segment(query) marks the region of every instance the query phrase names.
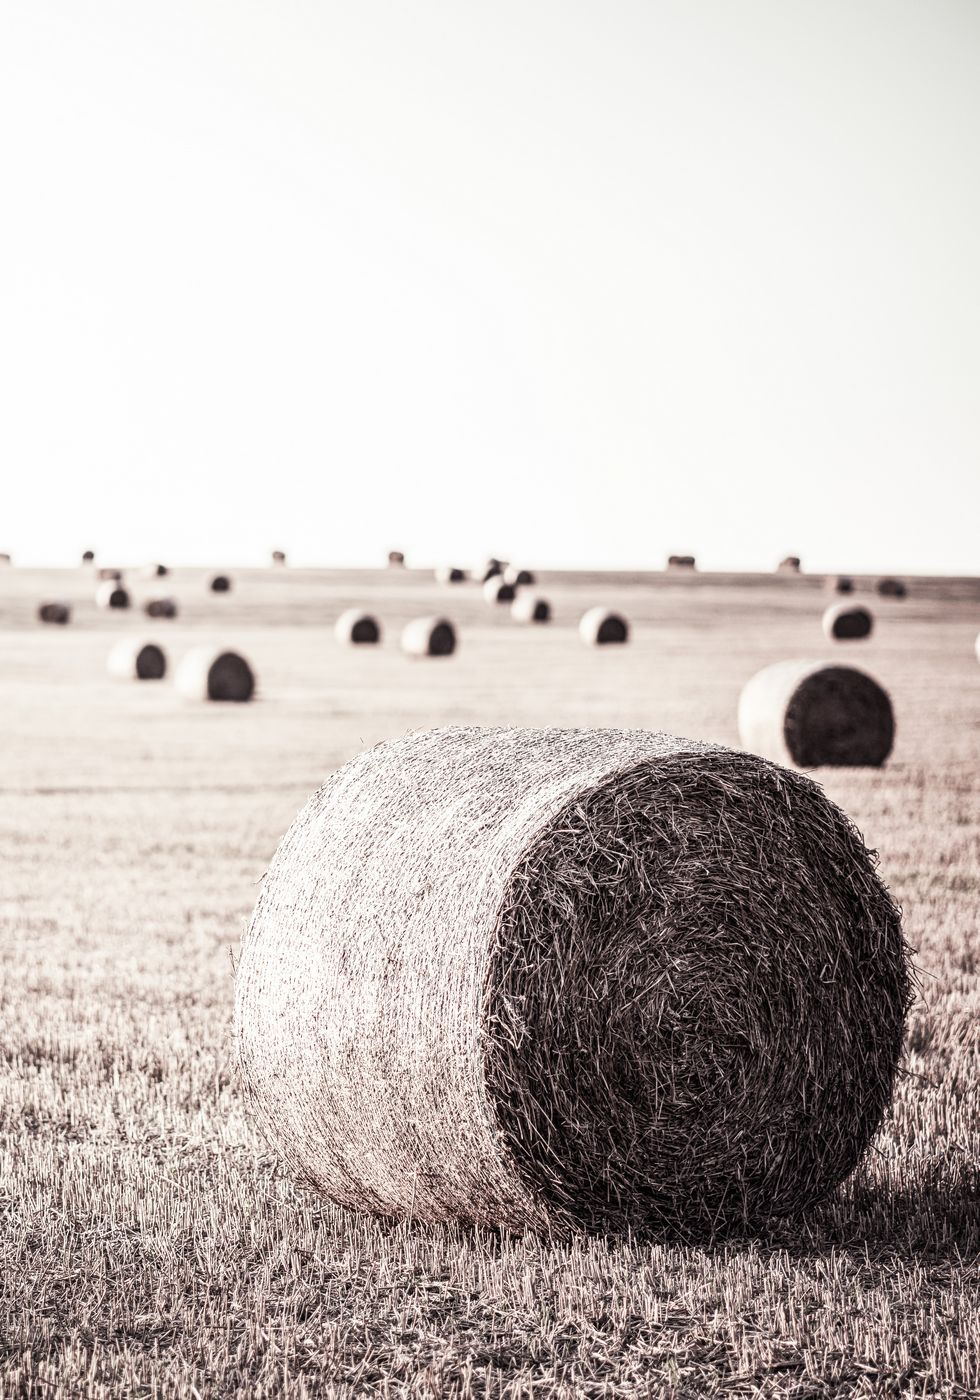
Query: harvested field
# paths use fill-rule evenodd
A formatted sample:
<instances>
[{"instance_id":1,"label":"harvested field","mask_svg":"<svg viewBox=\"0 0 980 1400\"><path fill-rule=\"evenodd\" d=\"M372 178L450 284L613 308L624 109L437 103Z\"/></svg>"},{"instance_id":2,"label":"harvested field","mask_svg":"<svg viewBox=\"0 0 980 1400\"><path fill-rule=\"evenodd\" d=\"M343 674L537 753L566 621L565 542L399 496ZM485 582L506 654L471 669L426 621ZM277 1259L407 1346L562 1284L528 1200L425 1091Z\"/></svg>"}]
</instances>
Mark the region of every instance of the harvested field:
<instances>
[{"instance_id":1,"label":"harvested field","mask_svg":"<svg viewBox=\"0 0 980 1400\"><path fill-rule=\"evenodd\" d=\"M515 1236L453 1225L394 1224L334 1208L294 1179L256 1132L235 1076L231 1032L239 938L280 837L314 789L363 748L414 728L461 724L651 728L735 746L738 694L754 672L790 656L839 663L841 649L820 633L826 595L822 577L538 573L553 610L551 627L523 628L466 583L447 593L428 571L235 570L235 591L218 601L206 589L207 571L173 569L168 584L181 609L166 631L172 659L216 638L253 661L262 688L251 705L187 705L169 684L120 686L104 670L121 618L95 606L90 569L4 572L0 592L6 749L0 789L3 864L0 1054L0 1394L16 1396L220 1395L545 1396L968 1396L980 1390L980 756L977 581L910 579L906 600L875 599L875 630L859 657L893 697L896 744L885 768L820 770L815 776L881 855L880 874L901 907L921 977L896 1099L859 1174L805 1215L696 1245L669 1238ZM447 665L415 665L398 646L405 622L450 608L460 648ZM630 618L630 646L590 649L578 639L578 618L597 603ZM348 607L369 609L384 625L380 647L335 646L332 620ZM35 609L50 596L72 606L71 628L40 628ZM153 595L154 580L132 579L134 608ZM874 579L855 577L855 601L874 597Z\"/></svg>"}]
</instances>

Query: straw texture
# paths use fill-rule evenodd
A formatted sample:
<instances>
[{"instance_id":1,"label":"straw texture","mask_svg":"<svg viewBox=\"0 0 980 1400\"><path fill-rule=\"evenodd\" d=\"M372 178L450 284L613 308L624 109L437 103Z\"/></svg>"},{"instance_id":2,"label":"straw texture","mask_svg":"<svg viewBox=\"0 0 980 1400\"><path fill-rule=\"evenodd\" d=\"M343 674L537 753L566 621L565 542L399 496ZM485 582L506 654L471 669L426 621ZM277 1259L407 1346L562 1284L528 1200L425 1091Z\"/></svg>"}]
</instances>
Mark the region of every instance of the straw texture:
<instances>
[{"instance_id":1,"label":"straw texture","mask_svg":"<svg viewBox=\"0 0 980 1400\"><path fill-rule=\"evenodd\" d=\"M177 691L186 698L199 701L246 702L252 699L255 689L255 676L247 660L239 654L231 651L221 651L205 645L188 652L178 667L174 678Z\"/></svg>"},{"instance_id":2,"label":"straw texture","mask_svg":"<svg viewBox=\"0 0 980 1400\"><path fill-rule=\"evenodd\" d=\"M579 627L580 637L587 645L623 644L627 642L629 634L628 622L619 614L598 606L587 611L580 620Z\"/></svg>"},{"instance_id":3,"label":"straw texture","mask_svg":"<svg viewBox=\"0 0 980 1400\"><path fill-rule=\"evenodd\" d=\"M898 917L855 830L813 782L742 753L641 731L456 728L417 733L362 753L329 780L297 816L265 878L239 963L236 1016L240 1069L253 1110L268 1139L307 1183L337 1202L379 1213L433 1220L457 1218L513 1228L683 1230L709 1235L725 1224L795 1211L831 1190L859 1161L889 1101L908 997L906 952Z\"/></svg>"},{"instance_id":4,"label":"straw texture","mask_svg":"<svg viewBox=\"0 0 980 1400\"><path fill-rule=\"evenodd\" d=\"M827 609L823 616L823 630L829 640L859 640L869 638L873 629L873 615L866 607L854 604L838 604Z\"/></svg>"},{"instance_id":5,"label":"straw texture","mask_svg":"<svg viewBox=\"0 0 980 1400\"><path fill-rule=\"evenodd\" d=\"M435 617L423 617L410 621L404 628L401 637L401 647L407 654L415 656L449 656L455 651L457 643L456 633L452 623L445 618Z\"/></svg>"},{"instance_id":6,"label":"straw texture","mask_svg":"<svg viewBox=\"0 0 980 1400\"><path fill-rule=\"evenodd\" d=\"M334 630L336 639L342 644L351 645L374 644L381 643L381 627L379 621L373 616L358 609L350 609L341 614L336 621Z\"/></svg>"},{"instance_id":7,"label":"straw texture","mask_svg":"<svg viewBox=\"0 0 980 1400\"><path fill-rule=\"evenodd\" d=\"M892 749L896 729L889 695L870 675L853 667L794 660L779 662L757 673L742 690L738 711L739 734L744 748L778 762L805 768L821 766L882 766Z\"/></svg>"},{"instance_id":8,"label":"straw texture","mask_svg":"<svg viewBox=\"0 0 980 1400\"><path fill-rule=\"evenodd\" d=\"M164 650L154 643L131 639L122 639L110 652L107 662L108 673L118 679L129 680L153 680L162 679L166 673L167 665Z\"/></svg>"}]
</instances>

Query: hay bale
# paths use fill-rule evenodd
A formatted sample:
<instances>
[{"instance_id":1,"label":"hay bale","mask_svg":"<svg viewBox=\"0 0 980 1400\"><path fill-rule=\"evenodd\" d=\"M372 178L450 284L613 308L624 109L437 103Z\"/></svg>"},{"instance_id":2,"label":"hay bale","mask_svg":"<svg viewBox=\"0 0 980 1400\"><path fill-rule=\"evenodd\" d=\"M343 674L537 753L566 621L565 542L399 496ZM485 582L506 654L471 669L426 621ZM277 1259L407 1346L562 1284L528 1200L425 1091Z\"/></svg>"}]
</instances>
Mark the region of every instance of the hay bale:
<instances>
[{"instance_id":1,"label":"hay bale","mask_svg":"<svg viewBox=\"0 0 980 1400\"><path fill-rule=\"evenodd\" d=\"M907 586L902 580L895 578L883 578L876 583L876 590L879 596L903 599L907 596Z\"/></svg>"},{"instance_id":2,"label":"hay bale","mask_svg":"<svg viewBox=\"0 0 980 1400\"><path fill-rule=\"evenodd\" d=\"M100 608L116 610L128 609L131 605L130 593L118 582L108 579L100 584L96 592L96 603Z\"/></svg>"},{"instance_id":3,"label":"hay bale","mask_svg":"<svg viewBox=\"0 0 980 1400\"><path fill-rule=\"evenodd\" d=\"M781 560L777 566L777 572L797 574L801 571L801 559L797 556L787 556Z\"/></svg>"},{"instance_id":4,"label":"hay bale","mask_svg":"<svg viewBox=\"0 0 980 1400\"><path fill-rule=\"evenodd\" d=\"M144 610L149 617L164 619L174 619L178 614L178 606L176 600L170 597L148 599L144 604Z\"/></svg>"},{"instance_id":5,"label":"hay bale","mask_svg":"<svg viewBox=\"0 0 980 1400\"><path fill-rule=\"evenodd\" d=\"M0 552L0 566L8 566L12 564L12 556L6 552Z\"/></svg>"},{"instance_id":6,"label":"hay bale","mask_svg":"<svg viewBox=\"0 0 980 1400\"><path fill-rule=\"evenodd\" d=\"M489 580L502 576L506 566L505 562L492 557L487 562L481 574L480 580L482 584L486 584Z\"/></svg>"},{"instance_id":7,"label":"hay bale","mask_svg":"<svg viewBox=\"0 0 980 1400\"><path fill-rule=\"evenodd\" d=\"M401 636L401 647L407 654L415 656L449 656L455 651L457 643L456 633L452 623L446 619L438 617L422 617L409 622L404 629Z\"/></svg>"},{"instance_id":8,"label":"hay bale","mask_svg":"<svg viewBox=\"0 0 980 1400\"><path fill-rule=\"evenodd\" d=\"M124 577L123 573L120 569L111 567L100 567L97 572L97 576L100 581L122 582Z\"/></svg>"},{"instance_id":9,"label":"hay bale","mask_svg":"<svg viewBox=\"0 0 980 1400\"><path fill-rule=\"evenodd\" d=\"M855 590L855 584L853 579L849 576L829 576L825 581L825 585L828 590L844 595L851 595Z\"/></svg>"},{"instance_id":10,"label":"hay bale","mask_svg":"<svg viewBox=\"0 0 980 1400\"><path fill-rule=\"evenodd\" d=\"M534 574L529 570L512 566L508 566L504 572L505 581L515 587L532 586L536 583Z\"/></svg>"},{"instance_id":11,"label":"hay bale","mask_svg":"<svg viewBox=\"0 0 980 1400\"><path fill-rule=\"evenodd\" d=\"M590 645L621 644L628 642L629 628L627 621L619 614L601 607L594 607L586 612L580 620L579 629L581 640Z\"/></svg>"},{"instance_id":12,"label":"hay bale","mask_svg":"<svg viewBox=\"0 0 980 1400\"><path fill-rule=\"evenodd\" d=\"M71 614L70 606L63 602L48 602L40 605L37 614L39 621L46 624L66 625L70 622Z\"/></svg>"},{"instance_id":13,"label":"hay bale","mask_svg":"<svg viewBox=\"0 0 980 1400\"><path fill-rule=\"evenodd\" d=\"M404 567L405 563L405 557L403 553L399 551L389 551L387 559L388 567Z\"/></svg>"},{"instance_id":14,"label":"hay bale","mask_svg":"<svg viewBox=\"0 0 980 1400\"><path fill-rule=\"evenodd\" d=\"M668 569L691 570L695 569L696 565L695 557L691 555L682 555L672 554L668 556Z\"/></svg>"},{"instance_id":15,"label":"hay bale","mask_svg":"<svg viewBox=\"0 0 980 1400\"><path fill-rule=\"evenodd\" d=\"M127 680L155 680L162 679L166 673L167 667L166 656L162 648L154 643L131 639L122 639L110 652L107 663L109 674L118 679Z\"/></svg>"},{"instance_id":16,"label":"hay bale","mask_svg":"<svg viewBox=\"0 0 980 1400\"><path fill-rule=\"evenodd\" d=\"M518 593L515 586L505 581L503 575L496 575L486 581L483 585L483 594L485 601L489 604L500 604L513 602Z\"/></svg>"},{"instance_id":17,"label":"hay bale","mask_svg":"<svg viewBox=\"0 0 980 1400\"><path fill-rule=\"evenodd\" d=\"M161 563L147 564L143 571L145 576L153 578L158 577L166 577L169 573L169 567Z\"/></svg>"},{"instance_id":18,"label":"hay bale","mask_svg":"<svg viewBox=\"0 0 980 1400\"><path fill-rule=\"evenodd\" d=\"M453 566L440 566L435 571L435 576L438 583L445 584L452 584L465 582L468 576L466 570Z\"/></svg>"},{"instance_id":19,"label":"hay bale","mask_svg":"<svg viewBox=\"0 0 980 1400\"><path fill-rule=\"evenodd\" d=\"M539 595L528 593L520 593L515 599L511 608L511 615L515 621L523 623L548 623L551 619L551 607L549 602Z\"/></svg>"},{"instance_id":20,"label":"hay bale","mask_svg":"<svg viewBox=\"0 0 980 1400\"><path fill-rule=\"evenodd\" d=\"M228 575L218 574L213 576L209 579L208 586L211 591L215 593L226 593L231 591L232 585L232 580Z\"/></svg>"},{"instance_id":21,"label":"hay bale","mask_svg":"<svg viewBox=\"0 0 980 1400\"><path fill-rule=\"evenodd\" d=\"M91 550L85 550L82 554L82 564L90 564L94 562L95 556L94 552Z\"/></svg>"},{"instance_id":22,"label":"hay bale","mask_svg":"<svg viewBox=\"0 0 980 1400\"><path fill-rule=\"evenodd\" d=\"M873 616L869 609L861 605L841 603L830 607L824 613L822 623L824 632L829 640L851 640L864 639L870 636L873 629Z\"/></svg>"},{"instance_id":23,"label":"hay bale","mask_svg":"<svg viewBox=\"0 0 980 1400\"><path fill-rule=\"evenodd\" d=\"M743 688L738 706L738 727L743 747L779 763L806 768L821 766L882 766L892 750L895 728L893 711L887 692L869 675L853 667L793 660L776 663L757 673Z\"/></svg>"},{"instance_id":24,"label":"hay bale","mask_svg":"<svg viewBox=\"0 0 980 1400\"><path fill-rule=\"evenodd\" d=\"M740 752L636 730L458 729L419 732L365 751L332 777L298 815L271 864L243 943L235 1000L239 1062L248 1097L265 1135L303 1180L342 1206L429 1221L460 1219L520 1230L715 1230L796 1212L831 1192L861 1159L890 1101L909 996L908 956L899 917L856 830L811 780Z\"/></svg>"},{"instance_id":25,"label":"hay bale","mask_svg":"<svg viewBox=\"0 0 980 1400\"><path fill-rule=\"evenodd\" d=\"M377 619L371 615L358 609L350 609L341 614L337 620L334 629L337 640L344 644L376 644L381 642L381 626Z\"/></svg>"},{"instance_id":26,"label":"hay bale","mask_svg":"<svg viewBox=\"0 0 980 1400\"><path fill-rule=\"evenodd\" d=\"M278 566L284 566L286 563L286 555L284 551L278 550L273 550L271 554L272 564Z\"/></svg>"},{"instance_id":27,"label":"hay bale","mask_svg":"<svg viewBox=\"0 0 980 1400\"><path fill-rule=\"evenodd\" d=\"M206 645L193 649L184 657L176 671L175 680L176 689L185 698L198 701L245 702L251 700L255 690L255 676L247 660L236 652L219 650Z\"/></svg>"}]
</instances>

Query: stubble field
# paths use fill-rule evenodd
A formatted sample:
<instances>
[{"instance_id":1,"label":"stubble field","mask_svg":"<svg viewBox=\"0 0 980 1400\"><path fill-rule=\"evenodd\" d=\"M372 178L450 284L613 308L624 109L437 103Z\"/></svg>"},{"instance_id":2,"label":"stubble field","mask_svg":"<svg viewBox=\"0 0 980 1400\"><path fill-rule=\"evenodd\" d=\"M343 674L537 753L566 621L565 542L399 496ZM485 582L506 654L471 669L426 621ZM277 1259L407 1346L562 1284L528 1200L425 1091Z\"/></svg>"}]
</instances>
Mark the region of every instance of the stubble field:
<instances>
[{"instance_id":1,"label":"stubble field","mask_svg":"<svg viewBox=\"0 0 980 1400\"><path fill-rule=\"evenodd\" d=\"M980 620L980 584L921 582L906 601L873 600L878 630L870 642L831 647L818 625L829 598L812 579L556 575L540 580L557 613L551 627L521 627L491 612L474 588L441 587L413 572L241 571L227 598L208 594L200 570L133 584L136 598L171 592L182 605L177 622L96 612L88 573L14 570L0 574L3 743L0 795L0 1396L896 1396L980 1394L980 673L973 647ZM739 687L766 662L792 656L848 658L873 671L891 692L899 725L895 751L886 769L815 774L881 855L881 873L903 909L921 978L897 1100L866 1165L838 1195L801 1219L709 1246L587 1237L568 1243L352 1217L296 1187L251 1129L235 1079L232 1021L236 944L278 840L314 787L360 749L411 729L451 723L636 726L735 744ZM259 697L249 706L189 705L166 682L126 685L107 677L104 659L115 637L137 633L161 642L172 661L206 638L242 649L258 671ZM436 610L459 621L460 649L453 658L413 662L399 653L396 635L407 618ZM620 607L635 625L627 648L584 648L573 625L593 602ZM387 624L382 648L343 649L332 639L332 619L350 605L365 604ZM33 608L45 597L77 600L70 627L39 627Z\"/></svg>"}]
</instances>

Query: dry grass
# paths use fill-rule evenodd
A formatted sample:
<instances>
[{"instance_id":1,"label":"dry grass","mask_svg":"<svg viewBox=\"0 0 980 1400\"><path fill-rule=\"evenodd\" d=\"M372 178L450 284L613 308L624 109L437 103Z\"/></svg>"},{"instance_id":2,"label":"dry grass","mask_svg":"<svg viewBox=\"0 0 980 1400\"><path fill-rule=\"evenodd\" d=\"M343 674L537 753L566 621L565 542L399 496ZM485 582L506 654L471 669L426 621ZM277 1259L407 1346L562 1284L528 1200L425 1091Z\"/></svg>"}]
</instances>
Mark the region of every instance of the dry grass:
<instances>
[{"instance_id":1,"label":"dry grass","mask_svg":"<svg viewBox=\"0 0 980 1400\"><path fill-rule=\"evenodd\" d=\"M908 1072L862 1176L806 1218L710 1249L596 1240L565 1244L363 1219L329 1207L287 1179L253 1136L231 1074L232 958L259 879L283 830L314 787L362 746L426 723L636 724L734 744L737 693L753 671L783 655L836 655L820 633L820 581L786 578L735 591L701 574L661 588L626 579L601 597L635 622L631 647L584 649L573 631L588 589L544 575L556 625L527 630L488 612L477 588L453 594L464 645L436 678L397 651L398 624L446 598L411 572L365 580L282 571L240 575L228 601L201 596L199 576L173 576L182 616L167 630L174 658L205 637L216 607L221 637L254 659L264 684L254 705L186 707L164 686L116 687L103 671L107 639L126 619L96 611L87 579L30 577L9 571L0 598L6 662L0 684L6 739L0 806L4 882L0 903L0 1395L227 1395L722 1396L968 1396L980 1390L980 964L976 594L948 602L915 586L906 602L879 602L876 632L861 657L893 694L899 726L895 752L884 770L826 773L826 787L877 848L925 977L910 1026ZM326 618L365 602L388 623L386 646L348 652L330 644ZM36 598L52 591L75 605L73 628L42 628L32 617Z\"/></svg>"}]
</instances>

